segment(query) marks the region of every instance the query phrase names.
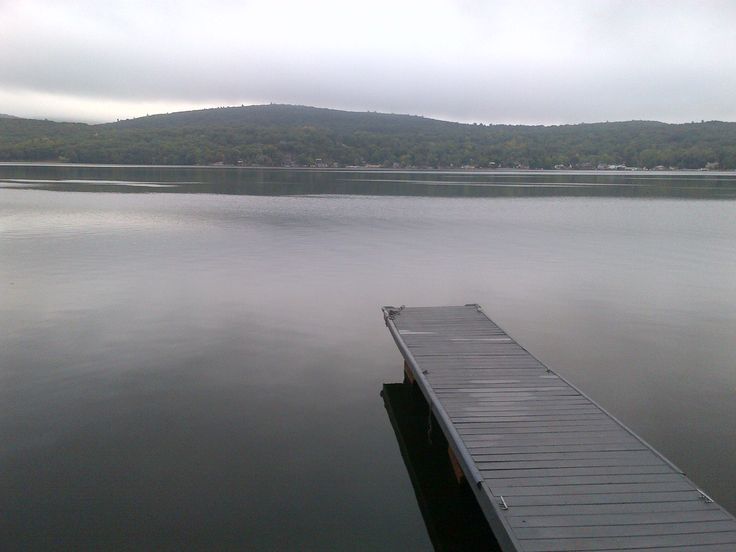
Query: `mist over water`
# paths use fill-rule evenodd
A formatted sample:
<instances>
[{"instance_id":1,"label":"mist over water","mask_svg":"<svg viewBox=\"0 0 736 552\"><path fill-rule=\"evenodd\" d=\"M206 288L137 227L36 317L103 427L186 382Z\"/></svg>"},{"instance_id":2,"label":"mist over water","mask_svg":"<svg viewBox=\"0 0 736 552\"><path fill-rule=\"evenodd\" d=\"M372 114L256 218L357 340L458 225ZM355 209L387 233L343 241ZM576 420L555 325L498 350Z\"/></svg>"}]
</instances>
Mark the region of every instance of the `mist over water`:
<instances>
[{"instance_id":1,"label":"mist over water","mask_svg":"<svg viewBox=\"0 0 736 552\"><path fill-rule=\"evenodd\" d=\"M446 173L2 166L0 170L0 534L10 550L84 547L182 549L422 550L431 544L380 393L383 383L400 381L402 360L382 322L380 305L482 304L486 312L537 357L572 381L666 455L725 508L736 512L736 247L735 174Z\"/></svg>"}]
</instances>

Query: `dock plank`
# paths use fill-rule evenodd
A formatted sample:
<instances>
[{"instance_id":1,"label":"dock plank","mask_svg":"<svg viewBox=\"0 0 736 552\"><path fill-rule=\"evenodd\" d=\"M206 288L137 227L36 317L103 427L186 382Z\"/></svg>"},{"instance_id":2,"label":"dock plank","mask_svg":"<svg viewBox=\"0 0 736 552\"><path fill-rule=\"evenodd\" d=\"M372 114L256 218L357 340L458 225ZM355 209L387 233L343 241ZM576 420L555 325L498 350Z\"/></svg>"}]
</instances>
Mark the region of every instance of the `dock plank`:
<instances>
[{"instance_id":1,"label":"dock plank","mask_svg":"<svg viewBox=\"0 0 736 552\"><path fill-rule=\"evenodd\" d=\"M414 378L426 398L503 550L534 552L613 550L683 551L736 550L736 518L708 498L680 470L564 378L548 368L487 317L477 305L449 307L384 308L384 319Z\"/></svg>"}]
</instances>

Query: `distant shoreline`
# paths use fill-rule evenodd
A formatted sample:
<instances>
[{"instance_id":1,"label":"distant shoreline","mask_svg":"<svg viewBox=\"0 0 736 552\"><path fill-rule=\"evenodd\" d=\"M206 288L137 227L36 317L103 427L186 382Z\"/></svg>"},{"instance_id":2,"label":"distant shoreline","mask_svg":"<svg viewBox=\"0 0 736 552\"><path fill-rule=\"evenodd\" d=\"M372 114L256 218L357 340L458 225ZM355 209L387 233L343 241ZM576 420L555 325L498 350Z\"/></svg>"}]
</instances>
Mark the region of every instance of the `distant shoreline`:
<instances>
[{"instance_id":1,"label":"distant shoreline","mask_svg":"<svg viewBox=\"0 0 736 552\"><path fill-rule=\"evenodd\" d=\"M595 174L610 175L641 174L664 175L668 174L719 175L731 175L736 174L736 169L722 170L694 169L668 169L662 170L634 168L624 170L618 169L542 169L520 168L397 168L371 167L324 167L302 166L277 167L271 166L247 166L216 164L200 165L140 164L73 163L46 161L0 161L0 167L24 166L43 167L118 168L194 169L223 170L311 171L316 172L330 172L419 173L458 173L481 174L499 174L508 173L519 174L528 173L537 174L541 173L550 174Z\"/></svg>"}]
</instances>

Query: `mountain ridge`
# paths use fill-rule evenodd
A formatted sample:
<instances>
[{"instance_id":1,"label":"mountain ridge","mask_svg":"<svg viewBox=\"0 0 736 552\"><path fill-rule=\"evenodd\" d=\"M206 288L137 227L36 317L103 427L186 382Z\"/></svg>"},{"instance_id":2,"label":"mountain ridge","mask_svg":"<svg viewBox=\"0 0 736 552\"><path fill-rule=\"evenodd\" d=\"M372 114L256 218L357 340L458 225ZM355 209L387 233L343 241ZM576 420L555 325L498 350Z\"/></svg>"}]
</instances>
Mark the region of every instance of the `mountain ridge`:
<instances>
[{"instance_id":1,"label":"mountain ridge","mask_svg":"<svg viewBox=\"0 0 736 552\"><path fill-rule=\"evenodd\" d=\"M210 123L215 121L231 126L239 124L265 122L263 116L260 122L257 117L245 120L237 118L238 113L254 113L259 111L264 115L269 111L279 111L292 117L291 122L298 121L300 117L308 121L307 113L323 115L329 114L338 117L358 117L393 118L438 123L442 125L499 127L514 128L552 128L603 125L614 125L634 123L642 123L667 126L676 126L697 124L718 123L729 125L735 122L716 120L705 120L680 123L672 123L648 119L631 119L627 120L548 124L478 123L468 123L412 114L371 111L358 111L293 104L270 103L234 106L221 106L148 115L97 123L87 123L76 121L58 121L47 118L43 119L0 113L0 118L33 121L41 121L60 124L79 124L91 127L154 127L156 123L163 122L166 127L181 124L181 119L187 117L203 119L210 115ZM273 119L267 123L274 123ZM227 120L223 115L229 116Z\"/></svg>"},{"instance_id":2,"label":"mountain ridge","mask_svg":"<svg viewBox=\"0 0 736 552\"><path fill-rule=\"evenodd\" d=\"M153 115L101 124L63 123L34 119L0 118L0 160L38 161L45 160L98 163L175 164L213 164L284 166L362 166L445 168L468 167L593 168L599 165L622 165L643 167L714 168L736 168L736 123L716 121L677 124L654 121L629 121L548 125L490 125L453 122L413 115L350 111L284 104L223 107Z\"/></svg>"}]
</instances>

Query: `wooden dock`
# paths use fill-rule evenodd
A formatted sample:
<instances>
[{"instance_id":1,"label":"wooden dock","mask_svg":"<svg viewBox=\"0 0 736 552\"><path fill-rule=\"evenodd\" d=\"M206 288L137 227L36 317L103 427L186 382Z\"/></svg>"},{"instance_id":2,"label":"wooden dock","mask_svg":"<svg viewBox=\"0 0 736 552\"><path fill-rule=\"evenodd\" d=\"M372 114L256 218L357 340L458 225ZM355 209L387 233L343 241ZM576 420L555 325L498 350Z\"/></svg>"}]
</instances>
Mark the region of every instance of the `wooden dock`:
<instances>
[{"instance_id":1,"label":"wooden dock","mask_svg":"<svg viewBox=\"0 0 736 552\"><path fill-rule=\"evenodd\" d=\"M503 551L535 552L620 550L704 552L736 552L736 519L702 492L684 473L586 395L535 358L490 320L477 304L453 307L383 308L385 321L405 360L406 375L419 386L447 440L453 453Z\"/></svg>"}]
</instances>

